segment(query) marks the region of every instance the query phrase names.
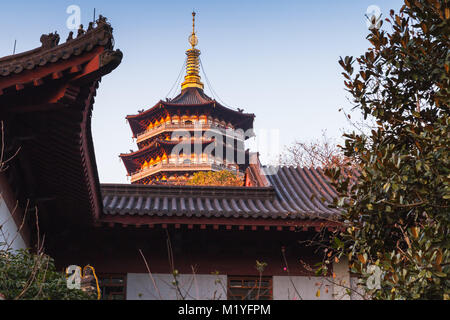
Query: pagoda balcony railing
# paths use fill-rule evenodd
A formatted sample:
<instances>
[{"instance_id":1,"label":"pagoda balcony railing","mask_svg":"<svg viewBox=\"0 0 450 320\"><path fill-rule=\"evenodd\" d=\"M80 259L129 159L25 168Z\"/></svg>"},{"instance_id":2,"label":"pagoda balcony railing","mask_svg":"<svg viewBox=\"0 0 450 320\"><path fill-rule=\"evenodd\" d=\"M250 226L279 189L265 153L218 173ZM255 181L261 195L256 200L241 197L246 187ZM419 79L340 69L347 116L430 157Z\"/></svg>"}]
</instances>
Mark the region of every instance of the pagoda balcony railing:
<instances>
[{"instance_id":1,"label":"pagoda balcony railing","mask_svg":"<svg viewBox=\"0 0 450 320\"><path fill-rule=\"evenodd\" d=\"M226 170L235 173L238 177L243 177L244 173L233 167L227 166L223 164L213 163L203 162L205 163L197 163L185 161L184 163L159 163L131 174L131 183L135 182L161 171L171 172L180 171L219 171Z\"/></svg>"},{"instance_id":2,"label":"pagoda balcony railing","mask_svg":"<svg viewBox=\"0 0 450 320\"><path fill-rule=\"evenodd\" d=\"M137 143L139 143L157 135L163 132L179 130L193 131L198 130L206 131L207 130L217 130L223 134L227 134L227 129L235 130L232 128L225 128L217 124L212 122L202 124L196 123L198 124L188 123L189 124L183 123L164 123L156 127L149 129L137 135Z\"/></svg>"}]
</instances>

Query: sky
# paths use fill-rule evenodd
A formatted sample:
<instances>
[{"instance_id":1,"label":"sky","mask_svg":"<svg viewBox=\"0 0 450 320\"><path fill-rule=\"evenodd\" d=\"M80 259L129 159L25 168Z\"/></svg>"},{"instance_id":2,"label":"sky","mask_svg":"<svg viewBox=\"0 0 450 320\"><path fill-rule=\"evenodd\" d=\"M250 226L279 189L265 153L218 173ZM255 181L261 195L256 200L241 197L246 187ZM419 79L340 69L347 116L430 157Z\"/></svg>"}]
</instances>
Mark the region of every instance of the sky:
<instances>
[{"instance_id":1,"label":"sky","mask_svg":"<svg viewBox=\"0 0 450 320\"><path fill-rule=\"evenodd\" d=\"M86 27L92 19L94 11L107 17L114 30L115 47L124 53L123 61L117 69L102 79L95 101L92 122L92 131L99 175L101 183L127 183L126 171L118 155L137 149L125 116L150 107L166 97L176 80L185 59L185 52L189 47L188 40L192 27L192 10L197 11L196 28L204 70L215 92L213 95L203 79L206 93L233 108L240 108L255 115L255 131L258 139L252 139L248 145L251 150L262 152L262 163L272 163L284 146L298 140L307 142L320 138L324 129L329 137L339 142L343 132L353 130L340 108L350 112L349 94L345 90L338 60L340 56L358 56L364 53L370 45L366 38L368 31L365 15L376 5L385 18L391 9L399 10L403 2L399 0L373 0L257 1L239 0L217 1L212 0L154 1L75 0L3 1L0 6L0 57L11 54L17 39L16 52L23 52L40 46L40 35L57 30L63 43L69 32L66 22L70 15L66 11L71 4L81 8L81 21ZM182 89L176 87L175 95Z\"/></svg>"}]
</instances>

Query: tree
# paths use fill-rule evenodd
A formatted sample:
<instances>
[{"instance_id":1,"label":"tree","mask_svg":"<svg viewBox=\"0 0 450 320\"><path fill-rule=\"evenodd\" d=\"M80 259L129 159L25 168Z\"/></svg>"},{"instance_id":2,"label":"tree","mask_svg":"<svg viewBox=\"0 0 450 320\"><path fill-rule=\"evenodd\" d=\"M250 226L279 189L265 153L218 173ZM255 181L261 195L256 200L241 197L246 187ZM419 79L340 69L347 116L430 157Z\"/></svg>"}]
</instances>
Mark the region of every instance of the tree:
<instances>
[{"instance_id":1,"label":"tree","mask_svg":"<svg viewBox=\"0 0 450 320\"><path fill-rule=\"evenodd\" d=\"M295 166L311 168L312 167L318 167L325 168L337 166L341 167L351 162L350 159L347 158L335 142L327 136L325 131L323 131L321 140L318 139L313 141L307 142L297 140L288 147L286 149L280 156L279 160L279 164L283 166Z\"/></svg>"},{"instance_id":2,"label":"tree","mask_svg":"<svg viewBox=\"0 0 450 320\"><path fill-rule=\"evenodd\" d=\"M374 119L377 127L367 134L346 133L343 153L357 163L361 174L356 183L350 185L350 180L341 174L339 167L326 170L340 196L334 205L343 209L343 228L332 240L335 258L350 257L352 271L359 274L367 292L374 299L449 299L449 246L450 178L449 157L450 135L449 127L450 71L449 37L450 33L450 8L447 0L406 0L398 14L391 10L389 18L384 20L390 24L390 30L372 29L367 38L372 45L365 54L356 59L360 70L355 73L353 57L340 58L339 64L344 68L345 85L353 100L355 107L361 111L365 119ZM318 272L323 272L328 268L326 264Z\"/></svg>"},{"instance_id":3,"label":"tree","mask_svg":"<svg viewBox=\"0 0 450 320\"><path fill-rule=\"evenodd\" d=\"M27 250L22 249L13 253L11 250L0 250L0 294L5 299L46 300L84 300L95 299L96 295L90 294L78 289L71 289L67 288L65 274L55 271L54 260L45 254L34 254Z\"/></svg>"},{"instance_id":4,"label":"tree","mask_svg":"<svg viewBox=\"0 0 450 320\"><path fill-rule=\"evenodd\" d=\"M55 271L54 260L44 253L44 247L39 234L38 212L38 208L35 206L35 219L37 234L37 244L33 253L29 249L13 250L13 244L19 235L24 226L28 210L29 200L27 202L21 224L11 239L4 230L6 222L0 223L0 300L8 299L47 300L51 299L66 300L95 299L96 295L76 289L68 289L66 279L64 273ZM6 158L4 153L5 145L4 122L0 121L0 139L1 143L0 148L2 151L0 155L0 174L3 174L8 168L8 163L15 158L20 151L20 147L10 158ZM17 206L11 213L11 219L17 212ZM0 192L0 202L2 195Z\"/></svg>"},{"instance_id":5,"label":"tree","mask_svg":"<svg viewBox=\"0 0 450 320\"><path fill-rule=\"evenodd\" d=\"M209 185L210 186L243 186L244 182L242 178L238 177L237 175L232 172L225 170L220 171L204 171L196 172L190 179L187 184L190 185L205 186Z\"/></svg>"}]
</instances>

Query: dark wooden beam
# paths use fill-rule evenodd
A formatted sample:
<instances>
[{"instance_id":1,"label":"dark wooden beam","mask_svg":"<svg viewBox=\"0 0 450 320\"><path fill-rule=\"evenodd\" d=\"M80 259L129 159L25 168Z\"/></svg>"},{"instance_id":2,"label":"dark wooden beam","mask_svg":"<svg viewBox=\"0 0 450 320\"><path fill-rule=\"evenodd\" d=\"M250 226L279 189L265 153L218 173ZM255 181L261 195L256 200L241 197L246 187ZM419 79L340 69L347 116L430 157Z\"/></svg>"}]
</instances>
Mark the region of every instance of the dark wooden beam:
<instances>
[{"instance_id":1,"label":"dark wooden beam","mask_svg":"<svg viewBox=\"0 0 450 320\"><path fill-rule=\"evenodd\" d=\"M334 223L330 221L301 219L297 220L291 219L287 220L281 219L266 219L244 218L212 218L190 217L168 217L146 216L116 215L118 216L103 215L99 221L107 222L124 223L131 225L139 224L156 224L173 225L177 224L184 225L197 225L201 227L203 225L212 225L214 230L218 230L220 225L227 226L250 226L252 230L257 230L257 227L269 228L269 231L271 227L282 228L289 228L290 232L300 229L307 232L308 228L313 228L316 230L320 230L323 228L335 228L340 225L336 222Z\"/></svg>"}]
</instances>

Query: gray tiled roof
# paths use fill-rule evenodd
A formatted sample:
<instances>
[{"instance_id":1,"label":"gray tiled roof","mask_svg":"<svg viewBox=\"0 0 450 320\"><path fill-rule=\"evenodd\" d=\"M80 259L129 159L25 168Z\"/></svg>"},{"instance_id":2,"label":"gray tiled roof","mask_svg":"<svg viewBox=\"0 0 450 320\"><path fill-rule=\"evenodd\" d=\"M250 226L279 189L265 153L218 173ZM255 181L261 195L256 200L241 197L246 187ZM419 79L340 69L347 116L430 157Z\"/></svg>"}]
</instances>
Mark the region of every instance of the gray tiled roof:
<instances>
[{"instance_id":1,"label":"gray tiled roof","mask_svg":"<svg viewBox=\"0 0 450 320\"><path fill-rule=\"evenodd\" d=\"M302 219L325 219L332 218L337 215L338 211L327 207L335 193L320 169L312 169L288 167L281 167L272 175L267 176L271 186L263 187L166 186L126 185L102 185L104 214L108 216L121 215L167 217L241 218Z\"/></svg>"}]
</instances>

